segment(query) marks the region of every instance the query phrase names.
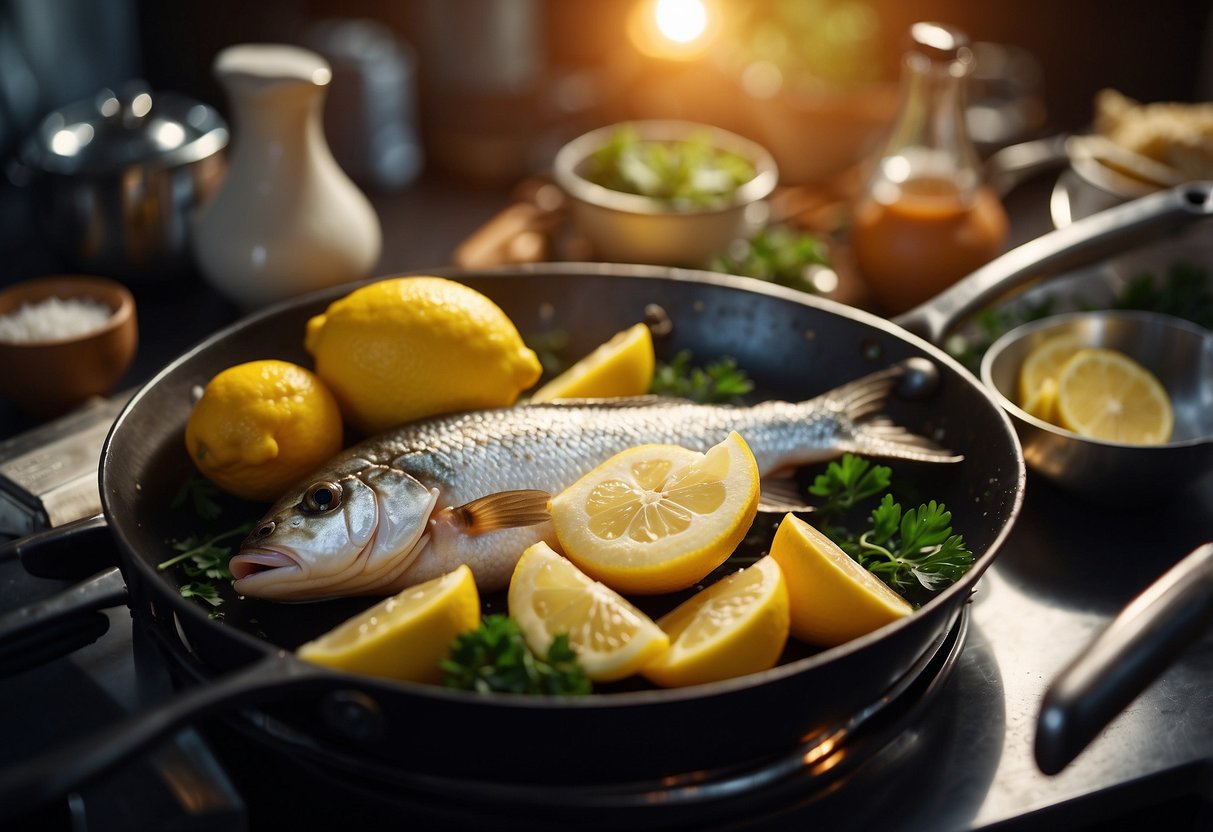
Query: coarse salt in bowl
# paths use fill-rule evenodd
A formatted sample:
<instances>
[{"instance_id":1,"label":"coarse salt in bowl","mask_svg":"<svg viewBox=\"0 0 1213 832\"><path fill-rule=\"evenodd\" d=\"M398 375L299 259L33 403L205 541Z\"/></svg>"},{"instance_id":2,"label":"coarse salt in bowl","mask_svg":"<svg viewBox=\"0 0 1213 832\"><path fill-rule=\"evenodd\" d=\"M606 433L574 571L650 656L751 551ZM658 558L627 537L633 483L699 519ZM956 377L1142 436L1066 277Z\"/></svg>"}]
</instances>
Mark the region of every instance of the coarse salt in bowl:
<instances>
[{"instance_id":1,"label":"coarse salt in bowl","mask_svg":"<svg viewBox=\"0 0 1213 832\"><path fill-rule=\"evenodd\" d=\"M110 279L81 275L55 275L22 282L0 291L0 395L17 403L23 411L38 418L50 418L67 412L92 397L108 394L130 365L138 343L134 301L127 287Z\"/></svg>"}]
</instances>

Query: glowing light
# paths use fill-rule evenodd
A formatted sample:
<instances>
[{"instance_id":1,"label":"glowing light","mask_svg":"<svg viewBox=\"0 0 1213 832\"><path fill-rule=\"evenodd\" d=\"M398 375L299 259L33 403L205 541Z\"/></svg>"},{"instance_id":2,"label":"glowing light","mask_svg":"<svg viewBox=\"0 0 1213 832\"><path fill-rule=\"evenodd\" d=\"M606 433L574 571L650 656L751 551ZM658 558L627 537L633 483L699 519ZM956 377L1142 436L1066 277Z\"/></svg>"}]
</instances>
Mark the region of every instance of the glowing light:
<instances>
[{"instance_id":1,"label":"glowing light","mask_svg":"<svg viewBox=\"0 0 1213 832\"><path fill-rule=\"evenodd\" d=\"M654 18L658 31L672 42L683 44L688 44L703 36L707 27L707 12L701 0L657 0L654 12Z\"/></svg>"},{"instance_id":2,"label":"glowing light","mask_svg":"<svg viewBox=\"0 0 1213 832\"><path fill-rule=\"evenodd\" d=\"M690 60L701 56L711 44L720 28L719 9L704 0L641 0L633 6L628 23L629 36L634 45L646 55L667 60Z\"/></svg>"}]
</instances>

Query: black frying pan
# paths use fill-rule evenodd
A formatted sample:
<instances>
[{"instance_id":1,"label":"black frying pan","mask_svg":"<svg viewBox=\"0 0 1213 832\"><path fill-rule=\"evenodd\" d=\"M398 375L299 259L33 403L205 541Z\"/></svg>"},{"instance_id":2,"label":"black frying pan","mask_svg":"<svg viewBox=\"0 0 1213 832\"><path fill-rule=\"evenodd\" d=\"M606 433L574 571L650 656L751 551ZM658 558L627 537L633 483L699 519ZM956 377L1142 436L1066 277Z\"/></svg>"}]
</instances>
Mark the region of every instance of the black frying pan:
<instances>
[{"instance_id":1,"label":"black frying pan","mask_svg":"<svg viewBox=\"0 0 1213 832\"><path fill-rule=\"evenodd\" d=\"M301 606L234 600L222 624L210 619L208 609L179 595L177 579L155 568L172 553L167 543L193 532L190 519L169 505L191 467L181 437L194 389L231 364L263 357L309 363L301 345L305 322L352 286L319 293L266 310L215 335L162 371L131 400L108 437L101 460L100 482L105 522L91 524L98 546L113 541L132 610L180 634L213 681L62 752L0 775L0 805L11 814L48 799L205 712L255 703L276 720L340 749L405 770L536 783L625 781L711 768L779 752L803 736L880 698L948 630L1009 531L1022 502L1025 474L1022 453L1009 420L982 386L940 349L888 321L819 298L744 279L650 267L552 264L523 269L453 275L498 301L527 337L557 327L569 333L569 355L581 355L658 304L674 325L659 349L665 358L686 347L701 360L732 355L766 394L792 399L812 396L894 363L924 358L938 370L938 384L928 396L890 403L889 416L913 430L936 437L966 458L959 466L896 466L894 475L920 497L944 501L977 559L966 576L904 620L832 650L796 656L768 672L683 690L633 690L569 699L480 695L335 673L296 661L289 652L369 603L357 600ZM963 305L947 295L942 309L917 310L923 329L945 331L940 319L958 320ZM1053 265L1072 265L1051 238L1044 246ZM1023 279L1022 248L1010 272ZM245 506L247 520L258 516L261 507ZM717 726L730 726L723 743Z\"/></svg>"}]
</instances>

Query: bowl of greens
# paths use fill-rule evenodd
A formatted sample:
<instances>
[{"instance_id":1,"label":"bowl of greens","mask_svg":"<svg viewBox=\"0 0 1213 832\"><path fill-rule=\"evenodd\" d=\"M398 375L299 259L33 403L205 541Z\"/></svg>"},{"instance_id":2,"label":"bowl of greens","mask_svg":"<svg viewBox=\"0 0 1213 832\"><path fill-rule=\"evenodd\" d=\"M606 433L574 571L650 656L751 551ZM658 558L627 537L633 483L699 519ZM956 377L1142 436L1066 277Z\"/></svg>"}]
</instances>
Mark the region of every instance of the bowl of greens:
<instances>
[{"instance_id":1,"label":"bowl of greens","mask_svg":"<svg viewBox=\"0 0 1213 832\"><path fill-rule=\"evenodd\" d=\"M767 215L766 200L779 180L775 159L759 145L739 135L709 125L675 120L643 120L605 126L587 133L563 146L554 159L553 176L569 198L569 210L576 232L588 240L596 258L603 261L701 267L735 240L748 237L764 226Z\"/></svg>"}]
</instances>

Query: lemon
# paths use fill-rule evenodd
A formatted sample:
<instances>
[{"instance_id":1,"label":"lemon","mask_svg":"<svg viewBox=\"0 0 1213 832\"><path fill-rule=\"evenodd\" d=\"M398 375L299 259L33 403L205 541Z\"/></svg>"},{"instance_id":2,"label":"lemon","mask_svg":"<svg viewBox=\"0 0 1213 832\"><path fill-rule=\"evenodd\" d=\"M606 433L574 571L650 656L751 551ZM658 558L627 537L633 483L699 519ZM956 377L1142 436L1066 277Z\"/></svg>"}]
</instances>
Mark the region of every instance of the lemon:
<instances>
[{"instance_id":1,"label":"lemon","mask_svg":"<svg viewBox=\"0 0 1213 832\"><path fill-rule=\"evenodd\" d=\"M301 659L338 670L394 679L438 683L442 677L440 662L448 656L451 643L456 637L479 627L480 603L472 572L467 565L461 565L453 571L407 589L374 605L317 638L300 646L296 653Z\"/></svg>"},{"instance_id":2,"label":"lemon","mask_svg":"<svg viewBox=\"0 0 1213 832\"><path fill-rule=\"evenodd\" d=\"M314 359L316 372L332 389L348 422L365 434L377 433L411 420L454 411L508 406L537 381L542 369L536 354L526 347L513 323L491 299L465 285L439 277L417 276L386 279L364 286L338 300L308 322L304 345Z\"/></svg>"},{"instance_id":3,"label":"lemon","mask_svg":"<svg viewBox=\"0 0 1213 832\"><path fill-rule=\"evenodd\" d=\"M1087 345L1077 334L1062 333L1046 338L1031 349L1021 365L1018 380L1019 404L1025 411L1045 421L1054 422L1056 418L1055 410L1056 404L1057 379L1063 366L1076 352Z\"/></svg>"},{"instance_id":4,"label":"lemon","mask_svg":"<svg viewBox=\"0 0 1213 832\"><path fill-rule=\"evenodd\" d=\"M647 394L651 388L655 364L655 358L651 332L647 324L640 323L620 332L562 373L535 391L531 396L532 401L541 402L562 398L627 397Z\"/></svg>"},{"instance_id":5,"label":"lemon","mask_svg":"<svg viewBox=\"0 0 1213 832\"><path fill-rule=\"evenodd\" d=\"M670 649L642 669L642 675L658 685L672 687L708 683L768 669L776 664L784 649L789 633L789 600L786 583L779 565L768 556L701 591L658 620L658 624L670 637Z\"/></svg>"},{"instance_id":6,"label":"lemon","mask_svg":"<svg viewBox=\"0 0 1213 832\"><path fill-rule=\"evenodd\" d=\"M201 397L191 410L185 429L185 441L189 455L203 476L224 490L245 499L261 501L276 499L290 486L342 449L342 416L334 396L313 372L283 360L260 360L233 366L217 374L206 386Z\"/></svg>"},{"instance_id":7,"label":"lemon","mask_svg":"<svg viewBox=\"0 0 1213 832\"><path fill-rule=\"evenodd\" d=\"M1058 424L1084 437L1120 443L1146 445L1167 443L1173 428L1173 412L1170 398L1160 382L1150 371L1123 353L1111 349L1094 348L1080 350L1065 364L1058 379L1057 406Z\"/></svg>"},{"instance_id":8,"label":"lemon","mask_svg":"<svg viewBox=\"0 0 1213 832\"><path fill-rule=\"evenodd\" d=\"M568 634L570 645L588 677L596 681L613 681L632 675L669 647L668 637L649 617L611 589L591 579L541 541L526 549L516 566L508 591L509 614L517 621L529 648L537 655L546 655L553 639L562 632Z\"/></svg>"},{"instance_id":9,"label":"lemon","mask_svg":"<svg viewBox=\"0 0 1213 832\"><path fill-rule=\"evenodd\" d=\"M743 539L756 514L759 494L759 474L753 455L741 436L735 432L703 454L674 445L648 444L626 449L592 470L551 500L552 522L562 550L583 572L620 592L642 594L664 593L689 587L725 561Z\"/></svg>"},{"instance_id":10,"label":"lemon","mask_svg":"<svg viewBox=\"0 0 1213 832\"><path fill-rule=\"evenodd\" d=\"M781 521L771 545L770 555L781 567L786 578L791 609L791 632L798 639L817 646L831 647L869 633L912 612L911 605L879 579L860 565L817 529L794 515L789 514Z\"/></svg>"}]
</instances>

